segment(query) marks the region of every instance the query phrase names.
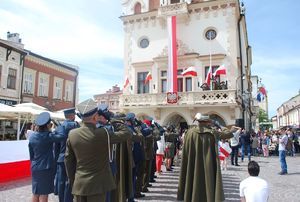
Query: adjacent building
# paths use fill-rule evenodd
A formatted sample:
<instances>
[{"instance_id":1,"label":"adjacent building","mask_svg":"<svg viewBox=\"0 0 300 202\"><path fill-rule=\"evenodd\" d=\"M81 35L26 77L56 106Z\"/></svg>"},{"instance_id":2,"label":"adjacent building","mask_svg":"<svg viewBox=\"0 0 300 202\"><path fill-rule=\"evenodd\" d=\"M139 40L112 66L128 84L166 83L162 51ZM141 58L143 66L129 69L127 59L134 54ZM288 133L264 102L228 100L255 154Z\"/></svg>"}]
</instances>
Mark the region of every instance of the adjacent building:
<instances>
[{"instance_id":1,"label":"adjacent building","mask_svg":"<svg viewBox=\"0 0 300 202\"><path fill-rule=\"evenodd\" d=\"M94 99L99 105L102 104L106 104L110 107L109 108L110 111L115 113L120 111L119 102L120 97L122 94L122 90L119 89L121 88L116 85L115 84L112 88L107 91L106 92L106 93L94 95Z\"/></svg>"},{"instance_id":2,"label":"adjacent building","mask_svg":"<svg viewBox=\"0 0 300 202\"><path fill-rule=\"evenodd\" d=\"M246 22L244 8L238 0L195 0L191 1L179 0L126 0L122 1L123 13L121 17L124 29L124 79L129 81L120 99L120 108L126 111L133 111L139 118L152 117L165 126L170 123L183 126L192 124L196 112L207 114L216 119L223 125L237 124L248 129L252 128L251 117L252 113L251 104L251 48L248 43ZM168 41L167 16L177 16L177 70L178 102L174 104L167 104L168 62ZM211 90L205 90L203 86L210 67L215 71L221 64L226 67L226 75L216 76ZM197 76L182 76L182 72L193 65L197 72ZM152 80L145 82L147 75L151 72Z\"/></svg>"},{"instance_id":3,"label":"adjacent building","mask_svg":"<svg viewBox=\"0 0 300 202\"><path fill-rule=\"evenodd\" d=\"M262 79L257 76L258 75L254 75L252 76L251 77L252 97L251 107L252 111L252 114L251 118L252 122L252 128L256 131L257 131L260 129L259 117L259 111L261 110L265 111L268 116L268 95L266 90L263 84L262 83ZM261 124L270 124L269 120L268 122Z\"/></svg>"},{"instance_id":4,"label":"adjacent building","mask_svg":"<svg viewBox=\"0 0 300 202\"><path fill-rule=\"evenodd\" d=\"M75 106L78 99L78 67L51 59L40 55L26 49L25 50L18 33L13 33L7 32L7 40L0 40L0 102L11 105L18 104L16 103L31 102L45 107L51 111L55 111Z\"/></svg>"},{"instance_id":5,"label":"adjacent building","mask_svg":"<svg viewBox=\"0 0 300 202\"><path fill-rule=\"evenodd\" d=\"M275 116L274 119L273 117L274 121L277 121L277 124L275 128L277 129L281 127L287 126L289 127L300 128L300 90L298 94L298 95L295 96L291 98L287 101L283 103L279 108L278 106L276 118Z\"/></svg>"},{"instance_id":6,"label":"adjacent building","mask_svg":"<svg viewBox=\"0 0 300 202\"><path fill-rule=\"evenodd\" d=\"M53 60L37 54L27 50L28 54L25 59L24 71L23 75L22 96L22 102L32 102L45 107L51 111L55 111L63 109L68 108L74 107L76 105L78 84L78 67Z\"/></svg>"},{"instance_id":7,"label":"adjacent building","mask_svg":"<svg viewBox=\"0 0 300 202\"><path fill-rule=\"evenodd\" d=\"M21 90L22 86L21 84L24 61L25 55L28 53L19 45L15 43L0 39L0 103L8 105L14 105L21 102ZM10 36L10 33L7 34Z\"/></svg>"}]
</instances>

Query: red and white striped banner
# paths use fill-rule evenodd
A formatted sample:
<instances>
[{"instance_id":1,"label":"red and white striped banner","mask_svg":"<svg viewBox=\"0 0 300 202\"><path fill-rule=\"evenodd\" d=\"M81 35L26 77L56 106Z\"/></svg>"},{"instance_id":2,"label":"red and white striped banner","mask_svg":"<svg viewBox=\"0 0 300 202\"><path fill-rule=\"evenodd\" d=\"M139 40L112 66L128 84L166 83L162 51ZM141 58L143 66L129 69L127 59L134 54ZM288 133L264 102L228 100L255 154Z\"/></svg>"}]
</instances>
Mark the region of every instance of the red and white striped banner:
<instances>
[{"instance_id":1,"label":"red and white striped banner","mask_svg":"<svg viewBox=\"0 0 300 202\"><path fill-rule=\"evenodd\" d=\"M169 92L173 93L174 91L176 94L177 90L177 49L176 30L176 16L170 16L167 18L168 32L168 77L168 86Z\"/></svg>"},{"instance_id":2,"label":"red and white striped banner","mask_svg":"<svg viewBox=\"0 0 300 202\"><path fill-rule=\"evenodd\" d=\"M28 142L27 140L24 140L20 141L0 141L0 183L8 182L9 181L19 179L26 177L27 177L31 176L29 155Z\"/></svg>"},{"instance_id":3,"label":"red and white striped banner","mask_svg":"<svg viewBox=\"0 0 300 202\"><path fill-rule=\"evenodd\" d=\"M219 156L220 160L224 160L225 158L229 156L232 151L228 143L224 143L220 141L219 142Z\"/></svg>"}]
</instances>

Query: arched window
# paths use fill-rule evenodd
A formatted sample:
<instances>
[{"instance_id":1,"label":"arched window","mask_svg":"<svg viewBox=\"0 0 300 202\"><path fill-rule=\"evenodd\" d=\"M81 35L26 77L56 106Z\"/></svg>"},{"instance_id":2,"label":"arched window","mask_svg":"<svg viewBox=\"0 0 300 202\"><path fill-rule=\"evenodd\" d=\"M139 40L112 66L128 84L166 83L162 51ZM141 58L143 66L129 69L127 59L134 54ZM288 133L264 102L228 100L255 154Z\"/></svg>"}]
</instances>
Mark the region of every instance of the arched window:
<instances>
[{"instance_id":1,"label":"arched window","mask_svg":"<svg viewBox=\"0 0 300 202\"><path fill-rule=\"evenodd\" d=\"M140 14L141 12L141 3L137 2L134 7L134 14Z\"/></svg>"}]
</instances>

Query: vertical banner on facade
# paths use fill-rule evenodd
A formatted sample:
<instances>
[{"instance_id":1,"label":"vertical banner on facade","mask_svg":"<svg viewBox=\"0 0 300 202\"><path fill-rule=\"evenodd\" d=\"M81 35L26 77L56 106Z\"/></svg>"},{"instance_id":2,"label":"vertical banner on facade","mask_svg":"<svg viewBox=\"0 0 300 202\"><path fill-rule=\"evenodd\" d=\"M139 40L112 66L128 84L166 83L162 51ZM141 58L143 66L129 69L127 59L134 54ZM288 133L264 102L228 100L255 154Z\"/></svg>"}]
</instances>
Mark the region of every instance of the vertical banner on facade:
<instances>
[{"instance_id":1,"label":"vertical banner on facade","mask_svg":"<svg viewBox=\"0 0 300 202\"><path fill-rule=\"evenodd\" d=\"M169 91L167 97L168 104L169 103L177 103L177 48L176 33L176 16L168 16L167 20L168 30L168 87ZM174 99L176 99L176 100L169 100L169 98Z\"/></svg>"}]
</instances>

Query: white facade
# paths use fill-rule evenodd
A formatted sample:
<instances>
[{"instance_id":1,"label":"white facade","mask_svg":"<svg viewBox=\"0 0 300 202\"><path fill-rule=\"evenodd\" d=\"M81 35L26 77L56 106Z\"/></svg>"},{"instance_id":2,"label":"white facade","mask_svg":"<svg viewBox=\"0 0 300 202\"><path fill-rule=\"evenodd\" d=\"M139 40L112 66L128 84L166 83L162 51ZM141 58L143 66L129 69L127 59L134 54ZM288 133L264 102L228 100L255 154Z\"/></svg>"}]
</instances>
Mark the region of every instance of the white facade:
<instances>
[{"instance_id":1,"label":"white facade","mask_svg":"<svg viewBox=\"0 0 300 202\"><path fill-rule=\"evenodd\" d=\"M0 39L0 102L9 105L13 105L19 103L21 94L20 89L21 89L22 71L23 67L24 57L26 53L18 47L13 45L9 42Z\"/></svg>"},{"instance_id":2,"label":"white facade","mask_svg":"<svg viewBox=\"0 0 300 202\"><path fill-rule=\"evenodd\" d=\"M279 128L285 126L297 127L300 128L300 92L298 95L290 99L282 104L277 110L277 128Z\"/></svg>"},{"instance_id":3,"label":"white facade","mask_svg":"<svg viewBox=\"0 0 300 202\"><path fill-rule=\"evenodd\" d=\"M176 4L171 4L172 0L160 1L142 0L122 0L123 11L124 39L124 79L128 78L130 83L128 87L124 89L120 102L120 107L125 110L134 112L141 117L151 116L163 125L171 122L176 124L184 122L191 126L195 113L200 112L214 116L225 125L235 124L237 119L245 119L245 124L250 123L250 117L246 109L247 105L246 98L241 94L249 88L251 57L249 56L250 48L248 44L245 20L241 12L238 0L197 1L187 1L181 0ZM177 104L168 104L163 86L165 81L164 73L168 68L168 35L166 21L167 15L177 15L177 39L178 73L191 66L195 65L198 77L178 77L182 83L182 89L178 94L180 98ZM203 91L201 86L205 81L207 70L211 60L211 66L225 65L227 74L220 76L219 82L227 82L227 89ZM144 90L140 91L141 85L138 76L149 71L152 75L152 79ZM216 39L208 40L205 35L207 31L211 29L217 31ZM149 40L144 49L142 40ZM141 5L139 14L137 4ZM246 75L246 79L242 80L242 75ZM192 87L188 88L190 80Z\"/></svg>"}]
</instances>

